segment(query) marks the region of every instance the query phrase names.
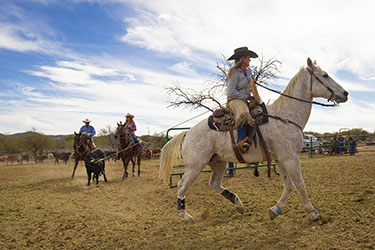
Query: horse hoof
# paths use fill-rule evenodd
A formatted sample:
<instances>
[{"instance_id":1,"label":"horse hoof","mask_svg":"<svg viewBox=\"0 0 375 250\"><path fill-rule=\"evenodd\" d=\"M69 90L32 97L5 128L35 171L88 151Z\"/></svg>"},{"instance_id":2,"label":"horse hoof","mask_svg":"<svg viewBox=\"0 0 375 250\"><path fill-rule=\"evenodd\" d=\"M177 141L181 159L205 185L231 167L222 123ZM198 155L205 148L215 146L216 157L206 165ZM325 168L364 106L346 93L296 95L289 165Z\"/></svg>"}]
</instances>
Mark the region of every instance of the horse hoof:
<instances>
[{"instance_id":1,"label":"horse hoof","mask_svg":"<svg viewBox=\"0 0 375 250\"><path fill-rule=\"evenodd\" d=\"M124 177L123 176L122 181L124 181L128 178L126 177Z\"/></svg>"},{"instance_id":2,"label":"horse hoof","mask_svg":"<svg viewBox=\"0 0 375 250\"><path fill-rule=\"evenodd\" d=\"M177 212L179 216L183 218L186 221L184 222L190 223L194 223L194 220L192 216L185 212L185 210L180 210Z\"/></svg>"},{"instance_id":3,"label":"horse hoof","mask_svg":"<svg viewBox=\"0 0 375 250\"><path fill-rule=\"evenodd\" d=\"M269 215L271 220L272 220L278 216L281 212L281 208L278 206L276 205L274 206L269 209Z\"/></svg>"},{"instance_id":4,"label":"horse hoof","mask_svg":"<svg viewBox=\"0 0 375 250\"><path fill-rule=\"evenodd\" d=\"M316 221L320 219L320 216L318 212L314 209L313 209L309 212L308 216L309 214L309 219L312 221Z\"/></svg>"},{"instance_id":5,"label":"horse hoof","mask_svg":"<svg viewBox=\"0 0 375 250\"><path fill-rule=\"evenodd\" d=\"M244 208L242 207L236 207L236 211L242 214L244 213Z\"/></svg>"},{"instance_id":6,"label":"horse hoof","mask_svg":"<svg viewBox=\"0 0 375 250\"><path fill-rule=\"evenodd\" d=\"M235 202L236 206L236 211L242 214L244 213L244 210L243 205L240 199L237 197Z\"/></svg>"}]
</instances>

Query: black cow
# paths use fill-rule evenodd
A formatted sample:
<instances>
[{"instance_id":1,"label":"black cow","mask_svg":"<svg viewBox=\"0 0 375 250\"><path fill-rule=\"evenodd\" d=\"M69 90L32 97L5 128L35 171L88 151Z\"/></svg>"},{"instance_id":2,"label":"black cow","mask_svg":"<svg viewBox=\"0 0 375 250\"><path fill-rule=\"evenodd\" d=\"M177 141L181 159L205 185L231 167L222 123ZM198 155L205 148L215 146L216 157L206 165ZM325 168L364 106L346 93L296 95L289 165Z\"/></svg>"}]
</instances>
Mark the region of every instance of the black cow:
<instances>
[{"instance_id":1,"label":"black cow","mask_svg":"<svg viewBox=\"0 0 375 250\"><path fill-rule=\"evenodd\" d=\"M55 160L54 164L59 164L59 160L65 161L64 162L66 165L70 157L71 153L69 152L64 153L64 152L62 153L52 152L53 156L54 156Z\"/></svg>"},{"instance_id":2,"label":"black cow","mask_svg":"<svg viewBox=\"0 0 375 250\"><path fill-rule=\"evenodd\" d=\"M36 162L43 163L44 160L48 158L47 155L34 155L35 162L38 163Z\"/></svg>"},{"instance_id":3,"label":"black cow","mask_svg":"<svg viewBox=\"0 0 375 250\"><path fill-rule=\"evenodd\" d=\"M116 151L104 151L104 153L105 157L109 157L107 158L108 162L109 162L112 157L112 160L116 161Z\"/></svg>"},{"instance_id":4,"label":"black cow","mask_svg":"<svg viewBox=\"0 0 375 250\"><path fill-rule=\"evenodd\" d=\"M28 163L29 161L29 156L27 153L26 155L22 155L21 162L22 165L24 160L25 161Z\"/></svg>"},{"instance_id":5,"label":"black cow","mask_svg":"<svg viewBox=\"0 0 375 250\"><path fill-rule=\"evenodd\" d=\"M107 182L107 179L105 173L105 161L100 159L104 159L104 155L103 151L99 149L96 149L87 154L87 155L85 159L85 166L87 170L88 180L88 186L90 185L91 177L92 172L93 174L92 180L96 179L96 184L98 184L99 179L99 175L102 173L104 177L105 182Z\"/></svg>"}]
</instances>

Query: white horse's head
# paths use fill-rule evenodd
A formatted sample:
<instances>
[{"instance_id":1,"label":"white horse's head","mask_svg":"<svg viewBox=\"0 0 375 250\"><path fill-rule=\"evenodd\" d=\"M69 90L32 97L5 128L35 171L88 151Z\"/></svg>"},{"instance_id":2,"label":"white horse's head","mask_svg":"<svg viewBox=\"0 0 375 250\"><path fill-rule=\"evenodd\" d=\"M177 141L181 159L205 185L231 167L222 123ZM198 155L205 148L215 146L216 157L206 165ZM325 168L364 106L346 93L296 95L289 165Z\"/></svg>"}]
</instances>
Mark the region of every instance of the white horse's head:
<instances>
[{"instance_id":1,"label":"white horse's head","mask_svg":"<svg viewBox=\"0 0 375 250\"><path fill-rule=\"evenodd\" d=\"M348 99L348 92L346 91L337 83L323 70L318 66L314 64L309 57L307 60L307 65L308 65L307 69L310 73L311 79L310 89L312 93L313 97L320 97L328 99L338 103L346 102Z\"/></svg>"}]
</instances>

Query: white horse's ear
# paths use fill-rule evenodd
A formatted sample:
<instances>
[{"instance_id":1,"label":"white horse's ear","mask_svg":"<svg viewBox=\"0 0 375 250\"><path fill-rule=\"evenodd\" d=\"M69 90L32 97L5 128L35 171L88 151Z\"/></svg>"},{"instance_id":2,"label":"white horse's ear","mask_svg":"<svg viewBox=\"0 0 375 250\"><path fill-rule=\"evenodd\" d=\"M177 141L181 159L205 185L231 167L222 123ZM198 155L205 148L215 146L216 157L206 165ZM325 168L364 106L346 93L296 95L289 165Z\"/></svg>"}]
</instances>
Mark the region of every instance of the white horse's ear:
<instances>
[{"instance_id":1,"label":"white horse's ear","mask_svg":"<svg viewBox=\"0 0 375 250\"><path fill-rule=\"evenodd\" d=\"M311 59L309 57L307 60L308 69L309 68L312 70L314 70L315 67Z\"/></svg>"},{"instance_id":2,"label":"white horse's ear","mask_svg":"<svg viewBox=\"0 0 375 250\"><path fill-rule=\"evenodd\" d=\"M317 63L315 59L314 61L314 65L317 65Z\"/></svg>"}]
</instances>

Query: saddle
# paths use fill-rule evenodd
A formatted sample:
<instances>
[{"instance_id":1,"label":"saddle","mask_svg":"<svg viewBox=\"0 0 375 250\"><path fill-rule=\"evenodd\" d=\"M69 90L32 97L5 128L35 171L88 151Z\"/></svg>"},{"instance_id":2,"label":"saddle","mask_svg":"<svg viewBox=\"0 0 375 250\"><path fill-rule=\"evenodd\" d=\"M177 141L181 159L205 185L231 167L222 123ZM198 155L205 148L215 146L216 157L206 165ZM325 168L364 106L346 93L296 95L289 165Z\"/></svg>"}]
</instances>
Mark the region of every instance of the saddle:
<instances>
[{"instance_id":1,"label":"saddle","mask_svg":"<svg viewBox=\"0 0 375 250\"><path fill-rule=\"evenodd\" d=\"M235 122L233 116L228 109L224 108L218 109L213 112L208 119L208 126L212 129L218 131L229 131L231 137L232 147L236 156L240 163L246 163L242 156L242 154L246 153L249 148L243 146L245 142L252 145L254 141L254 146L257 147L257 134L267 160L268 170L268 177L270 177L270 165L271 159L264 140L262 135L259 129L259 126L268 123L268 113L265 105L262 101L260 104L251 99L248 105L250 114L254 118L255 122L255 126L250 126L247 137L237 143L236 142L233 131L235 129Z\"/></svg>"},{"instance_id":2,"label":"saddle","mask_svg":"<svg viewBox=\"0 0 375 250\"><path fill-rule=\"evenodd\" d=\"M217 109L209 116L208 121L208 126L212 129L218 131L228 131L232 128L233 130L235 122L233 118L233 116L227 108L219 108L221 109ZM259 104L254 101L250 101L248 105L250 114L254 118L256 122L256 126L259 126L268 123L268 113L265 105L263 102Z\"/></svg>"}]
</instances>

